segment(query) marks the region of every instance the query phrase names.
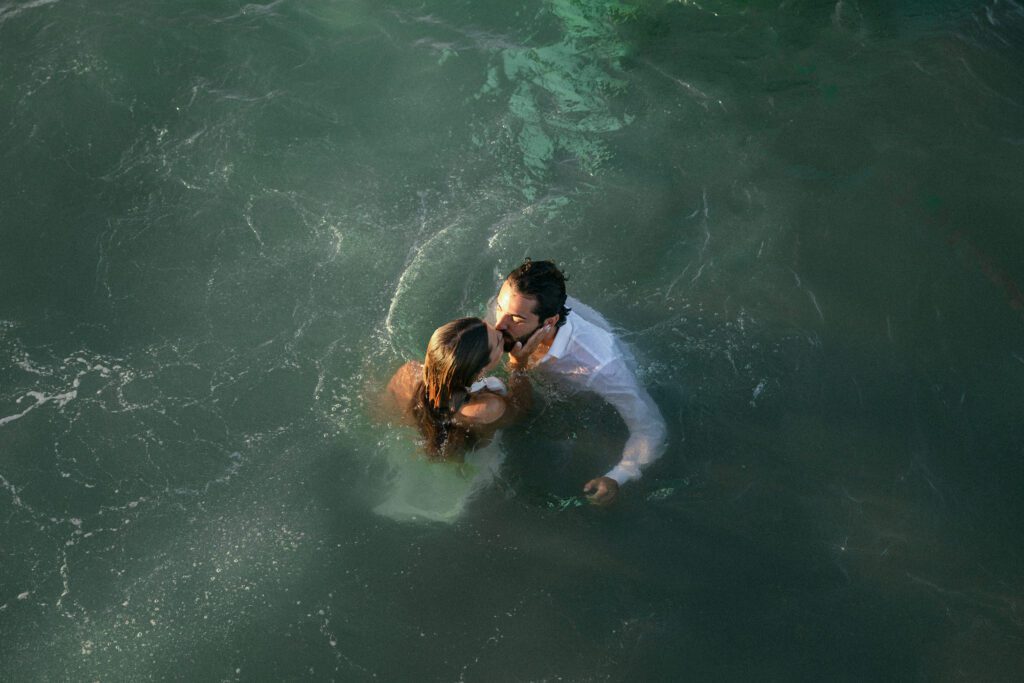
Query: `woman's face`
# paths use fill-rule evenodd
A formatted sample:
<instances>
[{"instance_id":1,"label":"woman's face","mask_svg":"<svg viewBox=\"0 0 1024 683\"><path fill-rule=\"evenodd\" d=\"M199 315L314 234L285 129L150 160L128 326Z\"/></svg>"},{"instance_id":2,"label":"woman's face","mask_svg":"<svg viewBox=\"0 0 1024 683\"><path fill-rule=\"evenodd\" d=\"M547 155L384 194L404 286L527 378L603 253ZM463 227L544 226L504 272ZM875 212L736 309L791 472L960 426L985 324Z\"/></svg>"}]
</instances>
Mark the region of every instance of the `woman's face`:
<instances>
[{"instance_id":1,"label":"woman's face","mask_svg":"<svg viewBox=\"0 0 1024 683\"><path fill-rule=\"evenodd\" d=\"M481 374L485 375L495 369L500 362L503 354L503 340L502 333L490 324L485 323L487 328L490 355L488 364L482 369Z\"/></svg>"}]
</instances>

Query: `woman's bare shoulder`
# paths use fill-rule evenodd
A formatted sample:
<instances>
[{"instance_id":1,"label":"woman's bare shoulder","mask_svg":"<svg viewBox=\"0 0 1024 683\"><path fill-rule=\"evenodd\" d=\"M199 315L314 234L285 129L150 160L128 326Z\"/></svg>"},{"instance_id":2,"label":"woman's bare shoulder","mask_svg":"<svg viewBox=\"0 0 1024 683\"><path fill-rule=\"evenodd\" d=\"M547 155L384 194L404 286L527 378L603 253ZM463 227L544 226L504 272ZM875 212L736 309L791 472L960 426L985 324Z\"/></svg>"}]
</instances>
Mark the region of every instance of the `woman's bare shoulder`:
<instances>
[{"instance_id":1,"label":"woman's bare shoulder","mask_svg":"<svg viewBox=\"0 0 1024 683\"><path fill-rule=\"evenodd\" d=\"M405 393L411 397L412 391L422 375L422 365L416 361L407 361L393 375L388 384L388 390L393 393Z\"/></svg>"},{"instance_id":2,"label":"woman's bare shoulder","mask_svg":"<svg viewBox=\"0 0 1024 683\"><path fill-rule=\"evenodd\" d=\"M405 410L412 398L416 387L422 375L422 365L415 361L408 361L397 370L388 382L386 396L394 409L401 413Z\"/></svg>"}]
</instances>

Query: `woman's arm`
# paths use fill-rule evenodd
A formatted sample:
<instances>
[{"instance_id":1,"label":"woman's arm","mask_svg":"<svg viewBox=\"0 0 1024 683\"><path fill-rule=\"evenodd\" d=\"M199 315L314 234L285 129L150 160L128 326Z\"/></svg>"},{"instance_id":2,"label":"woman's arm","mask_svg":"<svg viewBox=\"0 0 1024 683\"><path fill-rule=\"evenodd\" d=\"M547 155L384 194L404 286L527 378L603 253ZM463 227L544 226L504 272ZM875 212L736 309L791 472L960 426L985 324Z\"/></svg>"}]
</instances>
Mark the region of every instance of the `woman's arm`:
<instances>
[{"instance_id":1,"label":"woman's arm","mask_svg":"<svg viewBox=\"0 0 1024 683\"><path fill-rule=\"evenodd\" d=\"M480 431L492 432L497 429L504 428L519 419L529 411L532 406L532 387L525 372L512 372L509 377L506 395L487 392L481 392L459 409L458 415L468 426Z\"/></svg>"}]
</instances>

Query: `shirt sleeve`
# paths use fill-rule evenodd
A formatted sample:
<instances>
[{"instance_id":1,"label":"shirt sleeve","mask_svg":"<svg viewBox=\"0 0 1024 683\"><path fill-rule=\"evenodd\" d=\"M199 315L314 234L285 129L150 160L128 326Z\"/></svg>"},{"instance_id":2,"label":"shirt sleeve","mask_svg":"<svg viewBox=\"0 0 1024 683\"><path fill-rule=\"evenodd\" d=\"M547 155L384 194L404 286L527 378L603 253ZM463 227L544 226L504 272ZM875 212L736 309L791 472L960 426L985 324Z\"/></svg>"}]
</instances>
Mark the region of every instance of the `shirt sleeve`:
<instances>
[{"instance_id":1,"label":"shirt sleeve","mask_svg":"<svg viewBox=\"0 0 1024 683\"><path fill-rule=\"evenodd\" d=\"M659 409L622 358L617 358L605 365L593 376L589 388L599 394L617 410L630 432L620 462L604 476L614 479L620 485L641 477L641 467L656 461L665 452L667 429Z\"/></svg>"}]
</instances>

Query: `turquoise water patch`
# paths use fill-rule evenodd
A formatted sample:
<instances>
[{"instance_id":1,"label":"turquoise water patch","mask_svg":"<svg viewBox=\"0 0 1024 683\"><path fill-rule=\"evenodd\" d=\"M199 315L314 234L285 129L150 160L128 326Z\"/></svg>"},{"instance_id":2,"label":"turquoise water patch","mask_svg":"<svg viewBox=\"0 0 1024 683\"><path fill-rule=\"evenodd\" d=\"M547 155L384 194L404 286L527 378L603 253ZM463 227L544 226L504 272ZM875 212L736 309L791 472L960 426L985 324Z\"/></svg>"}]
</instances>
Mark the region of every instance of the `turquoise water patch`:
<instances>
[{"instance_id":1,"label":"turquoise water patch","mask_svg":"<svg viewBox=\"0 0 1024 683\"><path fill-rule=\"evenodd\" d=\"M615 25L632 17L637 10L633 6L617 2L571 2L567 0L553 0L544 6L561 24L563 31L560 42L534 47L510 48L501 52L501 69L492 66L477 97L507 98L508 110L525 175L522 179L524 196L531 200L536 198L539 186L546 180L557 153L562 153L578 162L586 173L595 174L611 155L601 135L619 130L633 121L631 114L615 112L613 102L624 94L627 82L613 75L619 68L618 59L628 53L627 45L620 40Z\"/></svg>"}]
</instances>

